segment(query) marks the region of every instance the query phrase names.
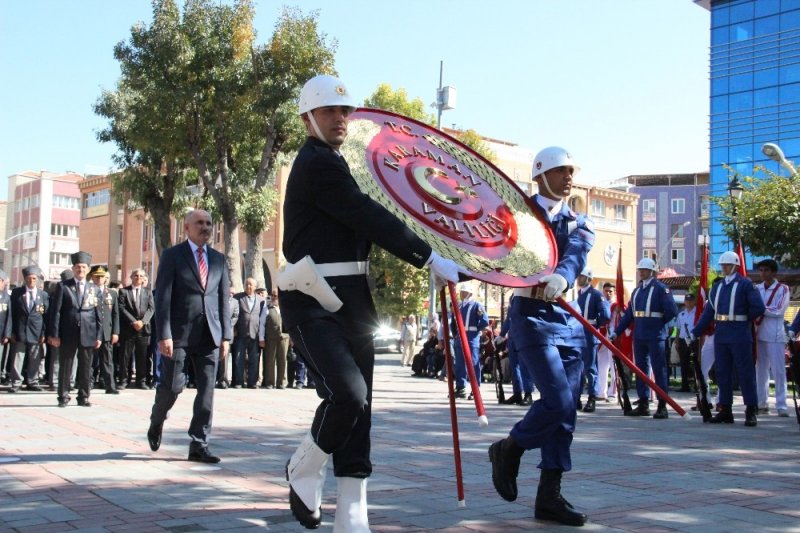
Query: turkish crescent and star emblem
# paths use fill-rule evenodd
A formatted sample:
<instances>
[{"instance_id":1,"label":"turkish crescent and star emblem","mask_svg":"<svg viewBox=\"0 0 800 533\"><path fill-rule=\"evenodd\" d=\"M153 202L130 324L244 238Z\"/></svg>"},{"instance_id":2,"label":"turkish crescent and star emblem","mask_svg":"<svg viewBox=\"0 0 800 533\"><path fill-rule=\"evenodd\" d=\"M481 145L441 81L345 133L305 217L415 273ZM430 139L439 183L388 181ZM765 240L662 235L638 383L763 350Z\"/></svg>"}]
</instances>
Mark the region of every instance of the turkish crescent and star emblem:
<instances>
[{"instance_id":1,"label":"turkish crescent and star emblem","mask_svg":"<svg viewBox=\"0 0 800 533\"><path fill-rule=\"evenodd\" d=\"M441 255L453 260L469 271L471 277L496 285L518 287L535 285L542 276L551 273L557 261L555 242L550 229L538 216L530 199L506 176L490 162L455 139L425 124L390 112L373 109L359 109L350 115L347 139L341 150L360 189L404 221L406 225Z\"/></svg>"}]
</instances>

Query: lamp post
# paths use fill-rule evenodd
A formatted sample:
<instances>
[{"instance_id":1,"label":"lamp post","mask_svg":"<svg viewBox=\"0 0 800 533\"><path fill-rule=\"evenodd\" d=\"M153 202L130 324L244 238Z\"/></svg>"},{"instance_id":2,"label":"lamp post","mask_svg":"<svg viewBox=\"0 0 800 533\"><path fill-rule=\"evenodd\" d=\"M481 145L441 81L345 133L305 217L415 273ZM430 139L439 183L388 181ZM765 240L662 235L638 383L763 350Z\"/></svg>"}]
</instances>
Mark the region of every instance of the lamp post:
<instances>
[{"instance_id":1,"label":"lamp post","mask_svg":"<svg viewBox=\"0 0 800 533\"><path fill-rule=\"evenodd\" d=\"M775 143L767 143L763 145L761 150L763 154L772 160L779 163L793 174L797 173L796 169L792 162L788 161L779 145Z\"/></svg>"},{"instance_id":2,"label":"lamp post","mask_svg":"<svg viewBox=\"0 0 800 533\"><path fill-rule=\"evenodd\" d=\"M672 240L685 228L691 225L691 221L685 221L670 237L664 244L659 252L658 259L659 267L661 262L662 258L666 252L667 247L669 247Z\"/></svg>"},{"instance_id":3,"label":"lamp post","mask_svg":"<svg viewBox=\"0 0 800 533\"><path fill-rule=\"evenodd\" d=\"M744 190L743 186L735 174L730 181L727 188L729 195L731 206L732 220L734 232L734 236L737 243L740 241L740 236L737 223L737 203L742 197Z\"/></svg>"}]
</instances>

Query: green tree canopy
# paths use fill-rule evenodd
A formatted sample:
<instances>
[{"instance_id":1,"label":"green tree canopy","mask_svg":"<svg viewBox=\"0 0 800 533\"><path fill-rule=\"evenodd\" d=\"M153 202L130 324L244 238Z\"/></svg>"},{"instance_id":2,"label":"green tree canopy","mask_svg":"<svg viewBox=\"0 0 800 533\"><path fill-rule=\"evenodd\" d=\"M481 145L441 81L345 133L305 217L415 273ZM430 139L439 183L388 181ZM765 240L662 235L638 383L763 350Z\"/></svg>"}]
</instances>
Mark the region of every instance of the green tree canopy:
<instances>
[{"instance_id":1,"label":"green tree canopy","mask_svg":"<svg viewBox=\"0 0 800 533\"><path fill-rule=\"evenodd\" d=\"M742 198L736 202L736 212L735 221L744 244L753 255L772 257L785 267L796 268L800 267L800 239L797 234L800 223L800 179L797 175L789 176L780 176L761 167L755 167L754 172L757 176L738 176L745 188ZM722 213L725 232L731 240L735 240L733 209L729 197L714 198Z\"/></svg>"}]
</instances>

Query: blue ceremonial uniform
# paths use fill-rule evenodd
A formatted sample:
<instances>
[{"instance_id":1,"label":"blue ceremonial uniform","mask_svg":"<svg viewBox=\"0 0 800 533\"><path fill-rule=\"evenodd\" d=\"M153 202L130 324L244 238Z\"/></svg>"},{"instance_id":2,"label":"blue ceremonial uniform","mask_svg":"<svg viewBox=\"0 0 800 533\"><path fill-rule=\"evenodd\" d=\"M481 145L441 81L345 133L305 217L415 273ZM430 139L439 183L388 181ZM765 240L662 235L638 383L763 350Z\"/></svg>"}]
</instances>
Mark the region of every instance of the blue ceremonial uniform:
<instances>
[{"instance_id":1,"label":"blue ceremonial uniform","mask_svg":"<svg viewBox=\"0 0 800 533\"><path fill-rule=\"evenodd\" d=\"M635 326L633 332L633 347L636 366L647 374L652 366L655 383L666 392L668 388L667 366L665 350L665 341L668 335L667 324L679 314L670 290L663 284L653 277L641 284L634 290L627 308L614 332L619 337L633 322ZM637 393L640 400L649 400L649 387L641 380L636 380Z\"/></svg>"},{"instance_id":2,"label":"blue ceremonial uniform","mask_svg":"<svg viewBox=\"0 0 800 533\"><path fill-rule=\"evenodd\" d=\"M513 394L520 396L530 394L534 391L534 385L533 380L527 368L519 357L510 335L510 318L507 317L501 326L500 336L507 338L506 343L507 356L509 360L509 367L511 370L511 379Z\"/></svg>"},{"instance_id":3,"label":"blue ceremonial uniform","mask_svg":"<svg viewBox=\"0 0 800 533\"><path fill-rule=\"evenodd\" d=\"M586 342L583 329L579 322L556 303L518 294L512 300L509 314L511 322L510 336L519 356L532 375L535 386L541 393L540 399L534 402L524 417L511 429L511 436L516 444L525 449L541 448L541 461L538 465L540 469L571 471L570 447L576 422L576 403L579 396L582 369L581 350ZM554 273L565 277L569 287L573 285L578 275L586 265L587 255L594 243L593 225L588 217L576 214L562 203L560 211L551 216L537 201L538 195L533 195L535 209L539 210L544 220L548 220L556 241L558 260Z\"/></svg>"},{"instance_id":4,"label":"blue ceremonial uniform","mask_svg":"<svg viewBox=\"0 0 800 533\"><path fill-rule=\"evenodd\" d=\"M587 289L581 289L576 302L578 309L583 317L594 327L598 328L608 323L610 319L610 310L607 302L600 291L588 284ZM583 349L582 358L584 366L584 375L587 387L587 393L591 399L600 394L597 377L597 349L600 341L585 327L585 335L586 343Z\"/></svg>"},{"instance_id":5,"label":"blue ceremonial uniform","mask_svg":"<svg viewBox=\"0 0 800 533\"><path fill-rule=\"evenodd\" d=\"M488 319L483 305L473 299L469 299L461 302L459 309L464 325L472 362L478 383L481 379L480 354L480 334L488 325ZM456 329L456 320L451 320L451 331L454 339L455 359L455 382L457 390L464 390L468 381L468 375L462 348L460 336Z\"/></svg>"},{"instance_id":6,"label":"blue ceremonial uniform","mask_svg":"<svg viewBox=\"0 0 800 533\"><path fill-rule=\"evenodd\" d=\"M719 401L721 405L731 406L733 401L732 384L732 369L736 367L745 406L758 406L753 357L753 340L751 322L763 314L766 308L760 294L749 279L737 273L730 280L718 281L712 287L702 314L691 333L698 338L714 320L715 324L714 344L716 373L719 390Z\"/></svg>"},{"instance_id":7,"label":"blue ceremonial uniform","mask_svg":"<svg viewBox=\"0 0 800 533\"><path fill-rule=\"evenodd\" d=\"M789 329L792 331L796 334L800 331L800 312L798 312L795 317Z\"/></svg>"}]
</instances>

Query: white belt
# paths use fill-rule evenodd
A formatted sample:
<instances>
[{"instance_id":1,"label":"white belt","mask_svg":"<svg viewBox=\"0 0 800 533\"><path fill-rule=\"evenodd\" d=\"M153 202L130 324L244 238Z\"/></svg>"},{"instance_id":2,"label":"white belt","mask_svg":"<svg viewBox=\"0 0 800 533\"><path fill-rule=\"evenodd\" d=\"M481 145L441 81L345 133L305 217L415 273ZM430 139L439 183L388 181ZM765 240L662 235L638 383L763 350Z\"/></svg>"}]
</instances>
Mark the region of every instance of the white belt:
<instances>
[{"instance_id":1,"label":"white belt","mask_svg":"<svg viewBox=\"0 0 800 533\"><path fill-rule=\"evenodd\" d=\"M316 267L319 273L324 277L346 276L357 275L363 275L368 274L369 268L369 261L352 261L354 262L318 263L317 262Z\"/></svg>"},{"instance_id":2,"label":"white belt","mask_svg":"<svg viewBox=\"0 0 800 533\"><path fill-rule=\"evenodd\" d=\"M469 328L465 328L467 332L468 331L473 332L477 332L478 330L478 328L476 327L467 327Z\"/></svg>"},{"instance_id":3,"label":"white belt","mask_svg":"<svg viewBox=\"0 0 800 533\"><path fill-rule=\"evenodd\" d=\"M649 313L645 311L635 311L634 313L634 317L638 318L647 317L655 318L659 318L663 317L663 313L659 312L649 312Z\"/></svg>"},{"instance_id":4,"label":"white belt","mask_svg":"<svg viewBox=\"0 0 800 533\"><path fill-rule=\"evenodd\" d=\"M740 322L748 321L749 317L746 315L733 315L733 316L726 314L715 314L715 321L733 321Z\"/></svg>"},{"instance_id":5,"label":"white belt","mask_svg":"<svg viewBox=\"0 0 800 533\"><path fill-rule=\"evenodd\" d=\"M545 300L543 287L535 286L537 287L531 287L515 288L513 292L514 296L518 296L540 300Z\"/></svg>"},{"instance_id":6,"label":"white belt","mask_svg":"<svg viewBox=\"0 0 800 533\"><path fill-rule=\"evenodd\" d=\"M586 322L591 325L596 325L596 320L594 319L587 319Z\"/></svg>"}]
</instances>

